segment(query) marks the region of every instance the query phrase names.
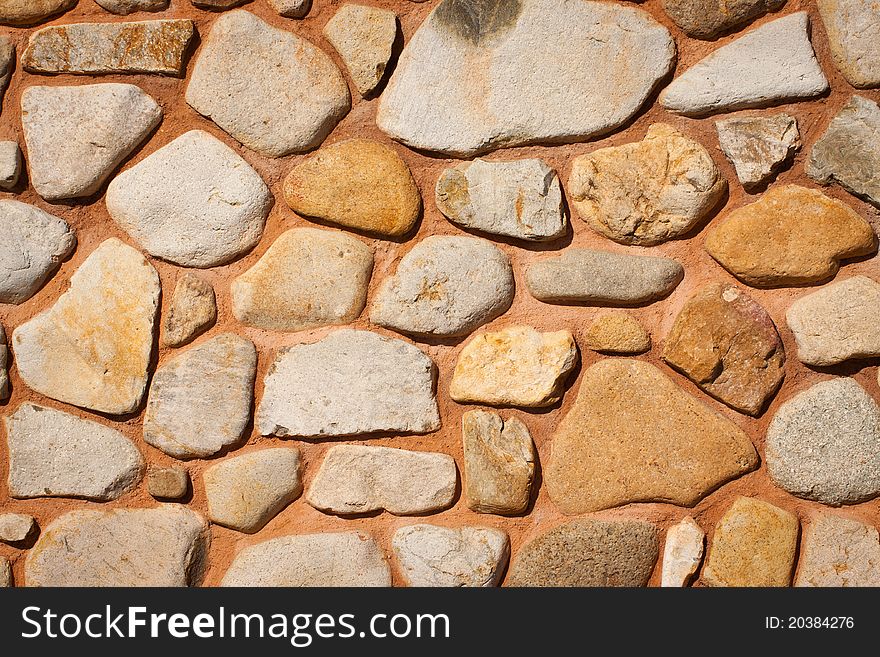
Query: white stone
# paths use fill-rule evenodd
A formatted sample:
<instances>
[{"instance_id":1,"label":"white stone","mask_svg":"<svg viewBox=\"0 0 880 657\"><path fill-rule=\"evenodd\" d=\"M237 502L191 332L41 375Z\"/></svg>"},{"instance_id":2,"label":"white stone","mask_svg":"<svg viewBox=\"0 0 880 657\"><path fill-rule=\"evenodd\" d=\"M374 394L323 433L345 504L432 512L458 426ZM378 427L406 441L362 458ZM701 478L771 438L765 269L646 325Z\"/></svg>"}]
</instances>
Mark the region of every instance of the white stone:
<instances>
[{"instance_id":1,"label":"white stone","mask_svg":"<svg viewBox=\"0 0 880 657\"><path fill-rule=\"evenodd\" d=\"M397 17L391 10L346 3L336 13L324 27L324 35L343 60L361 96L367 96L377 87L384 77L387 66L392 56L394 43L397 35Z\"/></svg>"},{"instance_id":2,"label":"white stone","mask_svg":"<svg viewBox=\"0 0 880 657\"><path fill-rule=\"evenodd\" d=\"M22 154L17 141L2 141L0 144L0 189L9 191L14 189L19 182L22 166Z\"/></svg>"},{"instance_id":3,"label":"white stone","mask_svg":"<svg viewBox=\"0 0 880 657\"><path fill-rule=\"evenodd\" d=\"M0 541L8 543L15 543L23 541L29 537L36 528L36 522L33 516L23 514L9 513L0 514Z\"/></svg>"},{"instance_id":4,"label":"white stone","mask_svg":"<svg viewBox=\"0 0 880 657\"><path fill-rule=\"evenodd\" d=\"M814 514L805 530L801 543L800 564L795 582L795 587L880 587L880 535L875 527L852 519L829 513Z\"/></svg>"},{"instance_id":5,"label":"white stone","mask_svg":"<svg viewBox=\"0 0 880 657\"><path fill-rule=\"evenodd\" d=\"M787 114L766 117L760 116L739 117L716 122L719 142L723 152L734 165L740 182L747 188L765 183L800 147L801 142L796 118Z\"/></svg>"},{"instance_id":6,"label":"white stone","mask_svg":"<svg viewBox=\"0 0 880 657\"><path fill-rule=\"evenodd\" d=\"M705 532L700 527L692 518L686 517L667 531L662 563L661 587L686 587L699 567L704 553Z\"/></svg>"}]
</instances>

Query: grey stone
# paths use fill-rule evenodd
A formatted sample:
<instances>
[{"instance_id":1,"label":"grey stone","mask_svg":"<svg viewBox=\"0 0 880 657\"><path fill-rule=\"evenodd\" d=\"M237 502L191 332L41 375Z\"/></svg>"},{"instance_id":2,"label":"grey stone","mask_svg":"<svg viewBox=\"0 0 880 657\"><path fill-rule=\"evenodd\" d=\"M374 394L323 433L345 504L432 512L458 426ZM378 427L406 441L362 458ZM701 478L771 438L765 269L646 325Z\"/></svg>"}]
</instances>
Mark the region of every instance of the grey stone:
<instances>
[{"instance_id":1,"label":"grey stone","mask_svg":"<svg viewBox=\"0 0 880 657\"><path fill-rule=\"evenodd\" d=\"M0 0L0 24L6 24L16 26L25 26L37 23L57 14L63 13L73 7L77 0Z\"/></svg>"},{"instance_id":2,"label":"grey stone","mask_svg":"<svg viewBox=\"0 0 880 657\"><path fill-rule=\"evenodd\" d=\"M662 564L661 587L686 587L701 564L704 552L705 533L692 518L686 517L667 531Z\"/></svg>"},{"instance_id":3,"label":"grey stone","mask_svg":"<svg viewBox=\"0 0 880 657\"><path fill-rule=\"evenodd\" d=\"M147 476L148 491L155 499L170 500L177 500L186 496L190 489L190 480L188 472L180 467L168 467L151 469Z\"/></svg>"},{"instance_id":4,"label":"grey stone","mask_svg":"<svg viewBox=\"0 0 880 657\"><path fill-rule=\"evenodd\" d=\"M366 96L375 90L384 77L387 66L393 54L393 48L398 31L396 15L392 10L346 3L339 9L325 26L323 32L329 42L339 54L346 66L352 79L361 95Z\"/></svg>"},{"instance_id":5,"label":"grey stone","mask_svg":"<svg viewBox=\"0 0 880 657\"><path fill-rule=\"evenodd\" d=\"M877 44L880 37L880 4L863 0L818 0L817 5L829 42L832 58L835 64L850 84L859 89L880 86L880 49Z\"/></svg>"},{"instance_id":6,"label":"grey stone","mask_svg":"<svg viewBox=\"0 0 880 657\"><path fill-rule=\"evenodd\" d=\"M22 156L20 148L16 141L4 141L0 143L0 189L9 191L15 188L20 178L22 167Z\"/></svg>"},{"instance_id":7,"label":"grey stone","mask_svg":"<svg viewBox=\"0 0 880 657\"><path fill-rule=\"evenodd\" d=\"M0 541L8 543L19 543L29 538L37 530L37 525L33 516L23 514L11 513L0 514Z\"/></svg>"},{"instance_id":8,"label":"grey stone","mask_svg":"<svg viewBox=\"0 0 880 657\"><path fill-rule=\"evenodd\" d=\"M778 9L783 6L786 0L663 0L663 9L676 25L690 36L702 39L710 39L740 26L768 12Z\"/></svg>"},{"instance_id":9,"label":"grey stone","mask_svg":"<svg viewBox=\"0 0 880 657\"><path fill-rule=\"evenodd\" d=\"M795 581L795 587L880 587L880 535L875 527L852 519L828 513L813 514L805 530L801 544L800 566Z\"/></svg>"},{"instance_id":10,"label":"grey stone","mask_svg":"<svg viewBox=\"0 0 880 657\"><path fill-rule=\"evenodd\" d=\"M5 35L0 35L0 104L2 104L2 100L11 78L14 71L16 61L15 54L15 45L11 38Z\"/></svg>"},{"instance_id":11,"label":"grey stone","mask_svg":"<svg viewBox=\"0 0 880 657\"><path fill-rule=\"evenodd\" d=\"M155 12L167 9L171 0L94 0L97 4L109 12L120 15L127 15L139 11L146 11Z\"/></svg>"},{"instance_id":12,"label":"grey stone","mask_svg":"<svg viewBox=\"0 0 880 657\"><path fill-rule=\"evenodd\" d=\"M268 0L270 6L282 16L290 18L302 18L306 16L311 8L312 0Z\"/></svg>"},{"instance_id":13,"label":"grey stone","mask_svg":"<svg viewBox=\"0 0 880 657\"><path fill-rule=\"evenodd\" d=\"M208 283L194 274L187 272L179 278L173 292L169 309L165 320L163 342L169 346L176 347L186 344L215 324L217 316L216 297L213 287Z\"/></svg>"},{"instance_id":14,"label":"grey stone","mask_svg":"<svg viewBox=\"0 0 880 657\"><path fill-rule=\"evenodd\" d=\"M0 324L0 401L4 401L9 397L10 389L8 371L9 358L5 331Z\"/></svg>"},{"instance_id":15,"label":"grey stone","mask_svg":"<svg viewBox=\"0 0 880 657\"><path fill-rule=\"evenodd\" d=\"M740 182L748 189L766 182L802 147L796 118L787 114L766 117L754 116L733 118L716 122L719 141L723 152L734 165Z\"/></svg>"}]
</instances>

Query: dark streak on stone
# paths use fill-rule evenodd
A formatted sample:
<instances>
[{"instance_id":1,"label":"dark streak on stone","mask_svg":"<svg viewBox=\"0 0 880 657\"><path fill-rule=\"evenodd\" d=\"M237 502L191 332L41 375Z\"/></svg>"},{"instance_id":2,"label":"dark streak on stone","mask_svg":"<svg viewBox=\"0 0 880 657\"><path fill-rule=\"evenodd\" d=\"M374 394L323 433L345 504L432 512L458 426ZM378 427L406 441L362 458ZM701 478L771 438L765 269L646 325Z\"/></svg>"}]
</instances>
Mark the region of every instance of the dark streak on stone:
<instances>
[{"instance_id":1,"label":"dark streak on stone","mask_svg":"<svg viewBox=\"0 0 880 657\"><path fill-rule=\"evenodd\" d=\"M492 38L503 34L514 26L522 10L522 0L445 0L436 8L434 17L443 27L456 36L478 46L484 44Z\"/></svg>"}]
</instances>

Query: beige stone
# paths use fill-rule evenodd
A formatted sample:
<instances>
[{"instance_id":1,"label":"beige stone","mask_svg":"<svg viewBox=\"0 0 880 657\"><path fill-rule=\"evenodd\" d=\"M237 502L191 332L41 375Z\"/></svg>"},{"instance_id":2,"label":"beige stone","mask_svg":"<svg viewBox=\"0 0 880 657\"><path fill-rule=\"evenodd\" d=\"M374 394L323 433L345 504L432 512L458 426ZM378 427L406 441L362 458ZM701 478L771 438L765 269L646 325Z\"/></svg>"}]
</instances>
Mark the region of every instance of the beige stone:
<instances>
[{"instance_id":1,"label":"beige stone","mask_svg":"<svg viewBox=\"0 0 880 657\"><path fill-rule=\"evenodd\" d=\"M112 13L120 15L126 15L140 11L158 12L167 9L171 0L94 0L98 5Z\"/></svg>"},{"instance_id":2,"label":"beige stone","mask_svg":"<svg viewBox=\"0 0 880 657\"><path fill-rule=\"evenodd\" d=\"M620 354L637 354L649 350L651 346L651 339L648 333L635 318L625 312L610 312L601 314L593 320L587 329L584 339L584 343L587 348L603 353Z\"/></svg>"},{"instance_id":3,"label":"beige stone","mask_svg":"<svg viewBox=\"0 0 880 657\"><path fill-rule=\"evenodd\" d=\"M76 0L0 0L0 23L17 26L31 25L57 14L67 11L76 4Z\"/></svg>"},{"instance_id":4,"label":"beige stone","mask_svg":"<svg viewBox=\"0 0 880 657\"><path fill-rule=\"evenodd\" d=\"M817 5L828 39L832 58L835 64L850 84L858 88L870 88L880 85L880 49L877 42L880 37L880 4L875 0L818 0Z\"/></svg>"},{"instance_id":5,"label":"beige stone","mask_svg":"<svg viewBox=\"0 0 880 657\"><path fill-rule=\"evenodd\" d=\"M152 497L162 500L177 500L185 497L190 489L190 480L188 472L182 467L164 467L162 468L153 468L148 474L147 478L148 490Z\"/></svg>"},{"instance_id":6,"label":"beige stone","mask_svg":"<svg viewBox=\"0 0 880 657\"><path fill-rule=\"evenodd\" d=\"M336 13L325 26L323 32L326 38L341 56L361 96L367 96L377 87L382 80L391 57L397 31L397 19L394 12L386 9L346 3Z\"/></svg>"},{"instance_id":7,"label":"beige stone","mask_svg":"<svg viewBox=\"0 0 880 657\"><path fill-rule=\"evenodd\" d=\"M765 183L786 163L790 161L793 155L801 146L800 135L796 118L786 113L773 116L756 116L738 117L716 121L716 127L720 145L725 155L735 166L739 180L746 189L754 189Z\"/></svg>"},{"instance_id":8,"label":"beige stone","mask_svg":"<svg viewBox=\"0 0 880 657\"><path fill-rule=\"evenodd\" d=\"M6 557L0 557L0 588L5 588L14 586L12 569L11 564Z\"/></svg>"},{"instance_id":9,"label":"beige stone","mask_svg":"<svg viewBox=\"0 0 880 657\"><path fill-rule=\"evenodd\" d=\"M23 159L20 147L16 141L0 141L0 190L13 191L19 182L22 170L22 163Z\"/></svg>"},{"instance_id":10,"label":"beige stone","mask_svg":"<svg viewBox=\"0 0 880 657\"><path fill-rule=\"evenodd\" d=\"M0 401L5 401L9 396L10 391L8 371L8 363L9 359L8 350L6 342L6 336L4 328L0 324Z\"/></svg>"},{"instance_id":11,"label":"beige stone","mask_svg":"<svg viewBox=\"0 0 880 657\"><path fill-rule=\"evenodd\" d=\"M801 547L800 563L795 583L796 587L880 587L880 537L876 528L857 520L829 513L814 513L805 529Z\"/></svg>"},{"instance_id":12,"label":"beige stone","mask_svg":"<svg viewBox=\"0 0 880 657\"><path fill-rule=\"evenodd\" d=\"M194 274L187 272L179 278L173 292L164 325L163 341L167 346L178 347L186 344L215 324L217 316L216 298L213 287L208 283Z\"/></svg>"},{"instance_id":13,"label":"beige stone","mask_svg":"<svg viewBox=\"0 0 880 657\"><path fill-rule=\"evenodd\" d=\"M289 18L302 18L306 16L311 8L312 0L268 0L269 5L282 16Z\"/></svg>"},{"instance_id":14,"label":"beige stone","mask_svg":"<svg viewBox=\"0 0 880 657\"><path fill-rule=\"evenodd\" d=\"M689 516L667 530L666 541L663 556L661 578L661 587L686 587L701 564L704 551L705 533L699 525Z\"/></svg>"},{"instance_id":15,"label":"beige stone","mask_svg":"<svg viewBox=\"0 0 880 657\"><path fill-rule=\"evenodd\" d=\"M36 522L33 516L24 514L10 513L0 514L0 541L7 543L19 543L28 539L37 528Z\"/></svg>"}]
</instances>

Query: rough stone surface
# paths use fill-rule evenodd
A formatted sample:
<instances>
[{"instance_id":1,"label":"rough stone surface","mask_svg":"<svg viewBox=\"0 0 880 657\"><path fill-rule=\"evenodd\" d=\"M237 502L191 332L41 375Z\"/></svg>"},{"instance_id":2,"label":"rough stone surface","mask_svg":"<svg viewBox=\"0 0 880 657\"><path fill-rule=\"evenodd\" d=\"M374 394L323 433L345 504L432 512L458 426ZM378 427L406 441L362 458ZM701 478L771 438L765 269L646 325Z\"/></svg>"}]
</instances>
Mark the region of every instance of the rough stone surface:
<instances>
[{"instance_id":1,"label":"rough stone surface","mask_svg":"<svg viewBox=\"0 0 880 657\"><path fill-rule=\"evenodd\" d=\"M880 86L880 50L877 45L880 34L880 7L875 0L818 0L817 5L829 42L832 57L835 64L850 84L859 89Z\"/></svg>"},{"instance_id":2,"label":"rough stone surface","mask_svg":"<svg viewBox=\"0 0 880 657\"><path fill-rule=\"evenodd\" d=\"M386 337L367 331L339 329L316 343L296 345L279 351L266 376L264 392L256 414L256 423L262 435L314 437L336 437L382 432L428 433L440 428L440 417L434 393L435 366L429 357L416 347L401 340Z\"/></svg>"},{"instance_id":3,"label":"rough stone surface","mask_svg":"<svg viewBox=\"0 0 880 657\"><path fill-rule=\"evenodd\" d=\"M380 101L376 123L384 132L412 147L457 156L469 156L501 147L538 142L576 141L611 131L625 123L637 112L659 82L671 69L675 59L675 45L670 33L642 10L617 4L555 0L444 0L425 20L408 43ZM607 76L596 76L594 71L607 71Z\"/></svg>"},{"instance_id":4,"label":"rough stone surface","mask_svg":"<svg viewBox=\"0 0 880 657\"><path fill-rule=\"evenodd\" d=\"M127 15L139 11L157 12L168 8L171 0L94 0L97 4L109 12L120 15Z\"/></svg>"},{"instance_id":5,"label":"rough stone surface","mask_svg":"<svg viewBox=\"0 0 880 657\"><path fill-rule=\"evenodd\" d=\"M832 505L860 503L880 496L880 407L855 380L847 378L837 378L821 382L791 398L779 408L767 430L765 457L771 479L779 486L796 496Z\"/></svg>"},{"instance_id":6,"label":"rough stone surface","mask_svg":"<svg viewBox=\"0 0 880 657\"><path fill-rule=\"evenodd\" d=\"M828 82L818 63L809 38L809 20L807 12L797 12L764 24L716 50L675 79L660 95L660 103L669 111L690 116L698 116L741 109L759 107L818 96L829 89Z\"/></svg>"},{"instance_id":7,"label":"rough stone surface","mask_svg":"<svg viewBox=\"0 0 880 657\"><path fill-rule=\"evenodd\" d=\"M544 407L553 405L561 399L566 378L578 363L578 351L572 334L566 330L544 333L527 326L512 326L496 332L484 333L472 339L462 350L457 360L449 390L452 400L465 403L480 403L501 406Z\"/></svg>"},{"instance_id":8,"label":"rough stone surface","mask_svg":"<svg viewBox=\"0 0 880 657\"><path fill-rule=\"evenodd\" d=\"M702 581L711 586L746 587L782 587L790 585L793 567L795 563L799 526L797 517L786 511L761 500L739 496L716 525L706 565L702 572Z\"/></svg>"},{"instance_id":9,"label":"rough stone surface","mask_svg":"<svg viewBox=\"0 0 880 657\"><path fill-rule=\"evenodd\" d=\"M250 0L191 0L193 5L196 7L213 11L221 11L233 8L243 4Z\"/></svg>"},{"instance_id":10,"label":"rough stone surface","mask_svg":"<svg viewBox=\"0 0 880 657\"><path fill-rule=\"evenodd\" d=\"M390 59L397 34L397 17L393 11L379 8L352 4L344 4L324 27L323 32L329 42L339 54L346 66L352 79L361 95L366 96L375 90L384 77Z\"/></svg>"},{"instance_id":11,"label":"rough stone surface","mask_svg":"<svg viewBox=\"0 0 880 657\"><path fill-rule=\"evenodd\" d=\"M29 515L13 513L0 514L0 541L11 544L23 542L27 539L36 531L37 527L34 517Z\"/></svg>"},{"instance_id":12,"label":"rough stone surface","mask_svg":"<svg viewBox=\"0 0 880 657\"><path fill-rule=\"evenodd\" d=\"M492 587L498 585L508 560L510 551L508 535L501 530L483 527L464 527L456 529L424 524L402 527L393 534L392 545L408 585L416 587Z\"/></svg>"},{"instance_id":13,"label":"rough stone surface","mask_svg":"<svg viewBox=\"0 0 880 657\"><path fill-rule=\"evenodd\" d=\"M179 458L193 458L210 456L239 441L249 421L253 398L253 389L257 359L256 349L249 340L230 333L224 333L199 344L172 358L160 366L153 377L143 423L144 440L167 454Z\"/></svg>"},{"instance_id":14,"label":"rough stone surface","mask_svg":"<svg viewBox=\"0 0 880 657\"><path fill-rule=\"evenodd\" d=\"M153 130L162 121L163 111L153 98L134 85L113 83L75 86L32 86L25 89L21 98L22 121L31 182L39 195L49 201L85 197L96 193L116 168Z\"/></svg>"},{"instance_id":15,"label":"rough stone surface","mask_svg":"<svg viewBox=\"0 0 880 657\"><path fill-rule=\"evenodd\" d=\"M213 522L245 533L254 533L260 530L286 506L302 493L301 464L300 451L295 448L268 448L226 459L208 468L203 475L208 507L208 517Z\"/></svg>"},{"instance_id":16,"label":"rough stone surface","mask_svg":"<svg viewBox=\"0 0 880 657\"><path fill-rule=\"evenodd\" d=\"M22 156L20 148L16 141L2 141L0 144L0 190L11 191L16 187L19 181L22 169Z\"/></svg>"},{"instance_id":17,"label":"rough stone surface","mask_svg":"<svg viewBox=\"0 0 880 657\"><path fill-rule=\"evenodd\" d=\"M282 16L290 18L302 18L306 16L311 8L312 0L268 0L270 6Z\"/></svg>"},{"instance_id":18,"label":"rough stone surface","mask_svg":"<svg viewBox=\"0 0 880 657\"><path fill-rule=\"evenodd\" d=\"M107 188L106 203L110 216L150 254L182 266L197 267L212 267L225 264L251 249L259 241L273 201L271 192L257 173L232 149L206 132L194 130L182 135L115 178Z\"/></svg>"},{"instance_id":19,"label":"rough stone surface","mask_svg":"<svg viewBox=\"0 0 880 657\"><path fill-rule=\"evenodd\" d=\"M465 413L462 417L462 438L464 454L464 494L468 508L475 512L502 515L519 515L525 513L529 506L537 461L537 453L528 429L519 419L513 416L504 421L499 414L478 410Z\"/></svg>"},{"instance_id":20,"label":"rough stone surface","mask_svg":"<svg viewBox=\"0 0 880 657\"><path fill-rule=\"evenodd\" d=\"M704 550L705 533L699 525L690 517L686 517L667 531L662 564L661 587L686 587L701 564Z\"/></svg>"},{"instance_id":21,"label":"rough stone surface","mask_svg":"<svg viewBox=\"0 0 880 657\"><path fill-rule=\"evenodd\" d=\"M8 587L12 587L14 584L11 564L8 559L4 557L0 557L0 588Z\"/></svg>"},{"instance_id":22,"label":"rough stone surface","mask_svg":"<svg viewBox=\"0 0 880 657\"><path fill-rule=\"evenodd\" d=\"M401 332L422 336L437 336L446 337L463 336L506 312L512 304L515 288L511 259L492 243L478 238L458 236L430 236L418 243L400 261L395 274L385 279L375 296L370 312L370 320L375 324Z\"/></svg>"},{"instance_id":23,"label":"rough stone surface","mask_svg":"<svg viewBox=\"0 0 880 657\"><path fill-rule=\"evenodd\" d=\"M676 25L690 36L702 39L711 39L740 26L768 12L781 8L786 0L663 0L663 9Z\"/></svg>"},{"instance_id":24,"label":"rough stone surface","mask_svg":"<svg viewBox=\"0 0 880 657\"><path fill-rule=\"evenodd\" d=\"M564 236L567 228L561 188L556 172L539 159L530 159L502 162L494 162L478 159L443 170L437 182L435 192L437 208L451 221L460 226L499 236L535 241L549 241Z\"/></svg>"},{"instance_id":25,"label":"rough stone surface","mask_svg":"<svg viewBox=\"0 0 880 657\"><path fill-rule=\"evenodd\" d=\"M789 162L794 154L802 146L796 118L786 113L765 117L758 116L740 117L717 121L716 126L722 151L734 165L739 179L746 189L753 189L769 181L785 163Z\"/></svg>"},{"instance_id":26,"label":"rough stone surface","mask_svg":"<svg viewBox=\"0 0 880 657\"><path fill-rule=\"evenodd\" d=\"M117 509L109 511L87 510L72 511L54 520L44 531L33 549L28 553L25 565L25 584L29 586L142 587L196 586L200 581L204 570L210 536L207 522L198 514L178 505L163 505L149 509Z\"/></svg>"},{"instance_id":27,"label":"rough stone surface","mask_svg":"<svg viewBox=\"0 0 880 657\"><path fill-rule=\"evenodd\" d=\"M389 237L401 237L410 232L418 219L422 208L420 192L407 165L394 149L382 143L367 139L348 139L323 148L313 155L295 166L284 182L284 196L287 203L298 214L368 234Z\"/></svg>"},{"instance_id":28,"label":"rough stone surface","mask_svg":"<svg viewBox=\"0 0 880 657\"><path fill-rule=\"evenodd\" d=\"M179 278L173 292L164 325L163 341L166 345L174 347L182 346L213 326L217 317L216 299L213 287L208 283L194 274L187 272Z\"/></svg>"},{"instance_id":29,"label":"rough stone surface","mask_svg":"<svg viewBox=\"0 0 880 657\"><path fill-rule=\"evenodd\" d=\"M799 587L880 587L880 537L876 528L855 520L828 513L814 514L805 529L801 547L800 563L795 583Z\"/></svg>"},{"instance_id":30,"label":"rough stone surface","mask_svg":"<svg viewBox=\"0 0 880 657\"><path fill-rule=\"evenodd\" d=\"M574 208L593 230L606 237L622 244L650 246L683 236L699 225L718 204L727 189L727 183L705 148L668 125L660 123L650 126L643 141L600 149L574 159L568 187Z\"/></svg>"},{"instance_id":31,"label":"rough stone surface","mask_svg":"<svg viewBox=\"0 0 880 657\"><path fill-rule=\"evenodd\" d=\"M8 36L4 35L0 35L0 104L2 104L2 100L15 68L16 60L15 54L16 50L14 41Z\"/></svg>"},{"instance_id":32,"label":"rough stone surface","mask_svg":"<svg viewBox=\"0 0 880 657\"><path fill-rule=\"evenodd\" d=\"M543 471L550 498L563 513L574 515L622 505L627 503L656 501L691 506L720 485L756 467L759 458L746 434L734 424L682 390L652 364L628 359L604 359L582 373L578 398L553 435L550 461Z\"/></svg>"},{"instance_id":33,"label":"rough stone surface","mask_svg":"<svg viewBox=\"0 0 880 657\"><path fill-rule=\"evenodd\" d=\"M588 348L598 352L614 354L637 354L649 350L651 346L651 339L648 333L635 318L625 312L612 312L599 315L588 327L584 337L584 345Z\"/></svg>"},{"instance_id":34,"label":"rough stone surface","mask_svg":"<svg viewBox=\"0 0 880 657\"><path fill-rule=\"evenodd\" d=\"M190 489L190 480L188 472L180 467L165 467L161 468L153 468L147 475L148 492L155 498L162 500L177 500L185 497Z\"/></svg>"},{"instance_id":35,"label":"rough stone surface","mask_svg":"<svg viewBox=\"0 0 880 657\"><path fill-rule=\"evenodd\" d=\"M0 23L9 25L20 26L32 25L52 16L65 12L74 6L77 0L0 0Z\"/></svg>"},{"instance_id":36,"label":"rough stone surface","mask_svg":"<svg viewBox=\"0 0 880 657\"><path fill-rule=\"evenodd\" d=\"M684 269L680 263L672 259L652 256L642 256L589 249L573 248L565 251L560 255L536 260L526 269L525 282L530 293L536 298L547 303L568 303L572 302L621 306L633 306L653 302L670 294L684 277Z\"/></svg>"},{"instance_id":37,"label":"rough stone surface","mask_svg":"<svg viewBox=\"0 0 880 657\"><path fill-rule=\"evenodd\" d=\"M156 271L139 252L112 237L99 245L71 276L69 288L51 307L16 328L12 337L12 346L21 380L33 390L59 401L110 414L126 414L138 408L145 392L160 291L160 280Z\"/></svg>"},{"instance_id":38,"label":"rough stone surface","mask_svg":"<svg viewBox=\"0 0 880 657\"><path fill-rule=\"evenodd\" d=\"M234 316L243 323L260 328L294 332L327 325L345 324L358 318L366 304L367 290L373 267L372 249L361 241L341 232L299 227L282 233L255 265L233 281L231 289Z\"/></svg>"},{"instance_id":39,"label":"rough stone surface","mask_svg":"<svg viewBox=\"0 0 880 657\"><path fill-rule=\"evenodd\" d=\"M364 533L351 532L285 536L246 547L238 554L222 580L221 586L246 587L386 587L391 586L391 571L381 550L372 538Z\"/></svg>"},{"instance_id":40,"label":"rough stone surface","mask_svg":"<svg viewBox=\"0 0 880 657\"><path fill-rule=\"evenodd\" d=\"M834 277L839 269L841 260L869 254L876 250L876 237L869 223L849 206L818 191L794 185L773 188L761 196L758 201L734 210L708 233L705 245L707 252L726 269L743 282L754 287L776 287L820 282Z\"/></svg>"},{"instance_id":41,"label":"rough stone surface","mask_svg":"<svg viewBox=\"0 0 880 657\"><path fill-rule=\"evenodd\" d=\"M784 376L785 350L781 339L772 320L762 306L735 286L728 284L711 284L696 292L683 307L664 343L663 360L693 381L704 391L740 412L757 416L780 387Z\"/></svg>"},{"instance_id":42,"label":"rough stone surface","mask_svg":"<svg viewBox=\"0 0 880 657\"><path fill-rule=\"evenodd\" d=\"M658 556L658 539L656 526L642 521L618 520L580 519L559 526L524 544L514 559L508 579L508 586L515 587L633 587L646 585Z\"/></svg>"},{"instance_id":43,"label":"rough stone surface","mask_svg":"<svg viewBox=\"0 0 880 657\"><path fill-rule=\"evenodd\" d=\"M10 389L8 371L9 358L5 331L0 324L0 401L4 401L9 397Z\"/></svg>"},{"instance_id":44,"label":"rough stone surface","mask_svg":"<svg viewBox=\"0 0 880 657\"><path fill-rule=\"evenodd\" d=\"M214 22L197 58L186 93L186 101L198 112L211 119L242 144L264 155L277 157L314 148L320 144L350 108L350 95L344 78L329 56L309 42L292 33L271 26L252 14L239 10L222 15Z\"/></svg>"},{"instance_id":45,"label":"rough stone surface","mask_svg":"<svg viewBox=\"0 0 880 657\"><path fill-rule=\"evenodd\" d=\"M306 502L323 512L343 515L360 514L381 510L397 515L417 515L441 510L451 506L456 491L457 473L454 459L446 454L419 452L391 448L354 445L337 445L329 449L306 494Z\"/></svg>"}]
</instances>

